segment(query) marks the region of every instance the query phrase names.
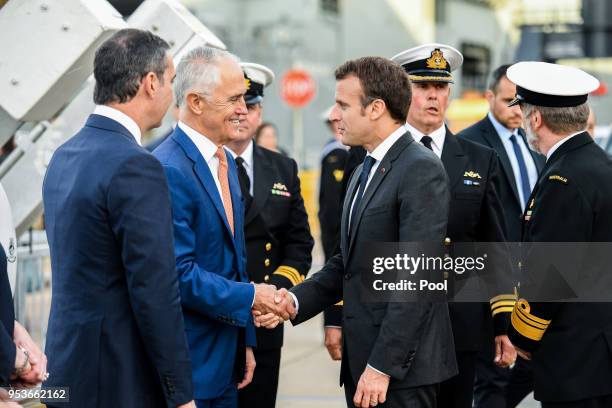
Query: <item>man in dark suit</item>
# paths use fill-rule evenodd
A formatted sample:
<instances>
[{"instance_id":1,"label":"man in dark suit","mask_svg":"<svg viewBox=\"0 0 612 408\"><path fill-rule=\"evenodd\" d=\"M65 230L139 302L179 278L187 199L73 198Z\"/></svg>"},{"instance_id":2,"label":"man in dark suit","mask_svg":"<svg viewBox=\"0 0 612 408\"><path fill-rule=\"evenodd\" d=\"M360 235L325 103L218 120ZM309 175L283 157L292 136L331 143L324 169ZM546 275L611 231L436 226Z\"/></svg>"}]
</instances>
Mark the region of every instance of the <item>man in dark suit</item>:
<instances>
[{"instance_id":1,"label":"man in dark suit","mask_svg":"<svg viewBox=\"0 0 612 408\"><path fill-rule=\"evenodd\" d=\"M448 195L447 179L442 165L433 153L414 141L404 128L407 112L411 97L409 80L400 67L385 58L366 57L344 63L336 71L336 104L330 116L331 120L337 123L344 145L362 145L368 152L363 165L357 168L352 176L344 203L342 219L341 252L328 261L322 270L291 290L290 295L297 312L293 323L298 324L314 316L327 307L344 298L343 341L341 377L348 406L367 407L385 403L393 407L435 407L438 384L457 373L447 304L443 302L365 302L361 300L363 266L357 260L375 242L442 242L446 228Z\"/></svg>"},{"instance_id":2,"label":"man in dark suit","mask_svg":"<svg viewBox=\"0 0 612 408\"><path fill-rule=\"evenodd\" d=\"M340 225L343 190L342 189L344 178L344 168L348 154L348 147L342 144L340 136L337 133L332 122L327 119L333 106L324 112L323 116L326 125L334 137L326 143L321 154L321 164L319 188L319 197L318 201L319 207L318 213L321 235L321 241L326 261L332 257L335 253L340 239Z\"/></svg>"},{"instance_id":3,"label":"man in dark suit","mask_svg":"<svg viewBox=\"0 0 612 408\"><path fill-rule=\"evenodd\" d=\"M509 242L520 242L523 210L544 163L544 157L529 148L522 128L522 115L519 106L508 107L508 104L515 98L516 86L506 78L506 72L509 65L503 65L494 70L486 96L491 110L487 116L472 126L458 133L457 137L484 145L495 150L499 158L502 176L498 188L506 229L506 237ZM474 392L474 403L477 408L496 408L515 407L533 388L533 381L529 362L519 356L513 368L499 367L493 363L495 352L494 345L489 343L479 352L476 364L476 376Z\"/></svg>"},{"instance_id":4,"label":"man in dark suit","mask_svg":"<svg viewBox=\"0 0 612 408\"><path fill-rule=\"evenodd\" d=\"M525 251L522 258L520 298L513 309L509 334L519 353L533 362L534 397L542 402L543 408L595 408L612 406L612 305L610 301L610 244L612 236L612 161L585 130L589 113L588 94L599 87L599 80L577 68L538 62L523 62L511 66L507 72L508 79L517 85L517 97L511 104L519 104L523 113L528 143L546 157L546 164L528 202L524 215L522 240ZM551 247L554 252L541 249ZM564 304L565 298L573 301Z\"/></svg>"},{"instance_id":5,"label":"man in dark suit","mask_svg":"<svg viewBox=\"0 0 612 408\"><path fill-rule=\"evenodd\" d=\"M171 196L174 230L176 263L188 341L192 358L196 405L200 408L237 407L237 391L251 382L256 363L253 351L256 341L251 312L252 307L265 308L265 300L274 305L275 290L273 286L262 284L252 285L247 274L244 229L244 210L236 166L233 157L223 146L240 135L240 124L247 112L244 100L246 89L243 73L237 58L228 52L207 47L199 47L190 51L178 65L175 86L175 96L180 108L179 121L172 135L153 152L160 161L168 178ZM280 186L273 186L274 191L281 191Z\"/></svg>"},{"instance_id":6,"label":"man in dark suit","mask_svg":"<svg viewBox=\"0 0 612 408\"><path fill-rule=\"evenodd\" d=\"M52 296L46 347L49 358L49 386L70 387L70 401L59 406L136 407L160 407L193 406L192 395L191 368L180 304L172 241L172 219L167 183L160 163L140 145L141 133L159 125L172 99L173 64L165 41L149 32L126 28L115 34L97 49L94 62L96 108L82 130L57 149L50 161L43 185L43 201L52 268Z\"/></svg>"},{"instance_id":7,"label":"man in dark suit","mask_svg":"<svg viewBox=\"0 0 612 408\"><path fill-rule=\"evenodd\" d=\"M240 63L248 84L245 99L247 110L246 118L240 122L239 135L231 140L227 145L237 164L238 178L245 205L245 223L244 228L247 256L247 274L250 281L257 283L265 283L288 289L303 281L311 266L311 253L314 243L310 233L307 216L301 194L296 161L281 154L261 147L253 142L253 137L262 120L263 89L274 79L272 71L263 65L251 63ZM284 328L281 324L273 330L256 329L257 347L254 351L257 367L251 383L239 391L239 407L275 408Z\"/></svg>"},{"instance_id":8,"label":"man in dark suit","mask_svg":"<svg viewBox=\"0 0 612 408\"><path fill-rule=\"evenodd\" d=\"M444 119L453 80L451 72L461 66L464 57L455 49L443 44L426 44L403 51L392 58L406 70L411 81L413 99L408 113L407 126L414 138L440 157L450 180L451 199L446 242L505 242L503 213L498 191L501 180L497 155L493 150L471 142L459 139L445 126ZM443 383L441 387L439 407L471 408L473 395L474 367L477 352L488 342L496 344L496 363L505 366L512 364L517 356L506 335L509 314L514 300L512 278L509 269L497 271L497 288L503 288L491 302L490 307L481 303L450 303L450 310L459 372L457 376ZM485 336L488 319L487 315L494 317L495 338ZM451 279L457 290L462 282L452 273Z\"/></svg>"}]
</instances>

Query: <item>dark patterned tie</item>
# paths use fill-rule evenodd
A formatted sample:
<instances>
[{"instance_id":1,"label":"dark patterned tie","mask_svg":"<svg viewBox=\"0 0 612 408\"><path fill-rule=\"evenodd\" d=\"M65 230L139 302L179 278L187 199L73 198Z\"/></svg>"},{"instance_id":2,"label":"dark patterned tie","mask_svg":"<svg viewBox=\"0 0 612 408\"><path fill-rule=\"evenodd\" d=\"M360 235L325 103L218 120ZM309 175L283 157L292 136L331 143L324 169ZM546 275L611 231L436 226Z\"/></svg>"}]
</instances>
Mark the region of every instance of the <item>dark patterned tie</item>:
<instances>
[{"instance_id":1,"label":"dark patterned tie","mask_svg":"<svg viewBox=\"0 0 612 408\"><path fill-rule=\"evenodd\" d=\"M425 135L421 138L420 142L426 147L430 150L433 151L432 144L432 139L430 136L426 135Z\"/></svg>"},{"instance_id":2,"label":"dark patterned tie","mask_svg":"<svg viewBox=\"0 0 612 408\"><path fill-rule=\"evenodd\" d=\"M246 169L244 166L245 161L242 157L238 156L235 161L236 161L238 173L238 177L241 190L243 196L245 201L245 212L249 210L253 200L253 198L250 193L250 180L247 173Z\"/></svg>"},{"instance_id":3,"label":"dark patterned tie","mask_svg":"<svg viewBox=\"0 0 612 408\"><path fill-rule=\"evenodd\" d=\"M358 189L356 197L351 211L350 228L350 232L352 234L355 223L357 212L362 198L364 193L368 178L370 172L376 160L370 156L366 156L364 160L362 170L360 176Z\"/></svg>"}]
</instances>

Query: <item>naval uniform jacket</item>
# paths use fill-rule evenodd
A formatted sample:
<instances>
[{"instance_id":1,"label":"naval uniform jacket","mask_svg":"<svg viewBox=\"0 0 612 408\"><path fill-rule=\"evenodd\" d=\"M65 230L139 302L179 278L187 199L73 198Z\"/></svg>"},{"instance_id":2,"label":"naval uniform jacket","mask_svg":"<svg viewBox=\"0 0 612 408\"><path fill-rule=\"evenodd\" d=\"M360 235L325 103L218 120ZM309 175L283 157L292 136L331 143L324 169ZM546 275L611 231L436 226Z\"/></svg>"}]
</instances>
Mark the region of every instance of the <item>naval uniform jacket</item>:
<instances>
[{"instance_id":1,"label":"naval uniform jacket","mask_svg":"<svg viewBox=\"0 0 612 408\"><path fill-rule=\"evenodd\" d=\"M511 341L521 349L532 352L535 399L547 402L572 401L612 394L612 303L586 303L536 302L534 289L522 284L519 294L520 300L514 308L509 336ZM612 239L612 159L594 142L586 131L564 142L549 158L532 193L524 215L523 242L609 243ZM609 250L601 251L601 246L594 245L571 254L573 259L582 257L589 262L576 261L577 282L591 289L600 287L609 294L610 261L612 257ZM552 272L541 267L542 257L535 257L531 249L524 257L522 270L526 281L544 284L548 288L559 285L558 279L547 279ZM554 263L552 256L549 261Z\"/></svg>"},{"instance_id":2,"label":"naval uniform jacket","mask_svg":"<svg viewBox=\"0 0 612 408\"><path fill-rule=\"evenodd\" d=\"M256 283L265 283L288 289L303 281L311 266L311 253L314 243L309 227L307 215L301 193L296 162L292 159L259 146L253 142L253 202L245 215L245 235L247 255L247 272L250 280ZM263 350L280 348L283 343L283 325L271 330L262 328L256 330L258 350Z\"/></svg>"}]
</instances>

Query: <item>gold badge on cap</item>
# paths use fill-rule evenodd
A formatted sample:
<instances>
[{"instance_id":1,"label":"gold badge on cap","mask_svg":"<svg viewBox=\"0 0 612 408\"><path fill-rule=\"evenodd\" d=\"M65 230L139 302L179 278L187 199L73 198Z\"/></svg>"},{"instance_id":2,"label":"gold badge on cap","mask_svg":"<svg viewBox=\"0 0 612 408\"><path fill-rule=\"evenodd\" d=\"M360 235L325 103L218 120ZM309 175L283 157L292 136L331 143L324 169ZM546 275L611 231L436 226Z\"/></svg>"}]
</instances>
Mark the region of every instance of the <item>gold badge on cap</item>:
<instances>
[{"instance_id":1,"label":"gold badge on cap","mask_svg":"<svg viewBox=\"0 0 612 408\"><path fill-rule=\"evenodd\" d=\"M426 64L427 68L436 69L443 69L441 70L447 69L448 63L444 57L443 53L440 49L436 49L431 53L431 57L426 60Z\"/></svg>"},{"instance_id":2,"label":"gold badge on cap","mask_svg":"<svg viewBox=\"0 0 612 408\"><path fill-rule=\"evenodd\" d=\"M252 81L248 78L245 78L245 83L247 90L250 90L251 82Z\"/></svg>"}]
</instances>

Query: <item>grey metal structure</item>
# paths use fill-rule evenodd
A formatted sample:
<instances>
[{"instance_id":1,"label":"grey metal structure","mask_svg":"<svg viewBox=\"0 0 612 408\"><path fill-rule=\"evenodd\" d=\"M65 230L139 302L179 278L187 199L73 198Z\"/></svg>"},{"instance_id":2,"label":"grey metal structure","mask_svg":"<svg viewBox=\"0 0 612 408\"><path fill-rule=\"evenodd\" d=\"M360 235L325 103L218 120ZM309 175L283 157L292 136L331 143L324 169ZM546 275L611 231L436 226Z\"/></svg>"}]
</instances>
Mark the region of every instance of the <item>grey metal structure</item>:
<instances>
[{"instance_id":1,"label":"grey metal structure","mask_svg":"<svg viewBox=\"0 0 612 408\"><path fill-rule=\"evenodd\" d=\"M128 27L147 29L165 39L171 46L171 52L175 59L194 47L202 45L225 48L224 44L180 3L176 0L147 0L132 15L126 24L115 12L108 14L109 4L104 0L50 0L54 10L67 21L87 19L88 24L57 22L56 31L49 29L45 40L34 41L25 48L33 57L40 54L35 67L11 64L10 71L4 64L13 57L7 53L0 54L0 78L7 78L19 74L24 87L46 70L65 59L64 53L76 54L75 47L80 47L79 56L71 58L80 63L75 67L73 63L59 75L47 75L45 83L37 85L38 93L30 91L22 97L24 107L19 110L14 109L10 98L2 97L3 92L0 87L0 129L6 123L28 121L32 123L16 133L17 148L0 166L0 179L6 191L13 213L13 223L19 237L42 212L42 183L48 162L56 148L78 131L94 108L92 95L94 86L92 61L97 45L116 31ZM5 7L0 10L0 27L19 25L21 32L35 31L41 22L17 6L9 8ZM65 24L83 31L78 38L89 38L89 43L72 44L61 29ZM23 0L13 3L28 7L37 14L43 0ZM24 52L24 47L12 47L13 52L20 54ZM80 74L77 79L75 71Z\"/></svg>"}]
</instances>

